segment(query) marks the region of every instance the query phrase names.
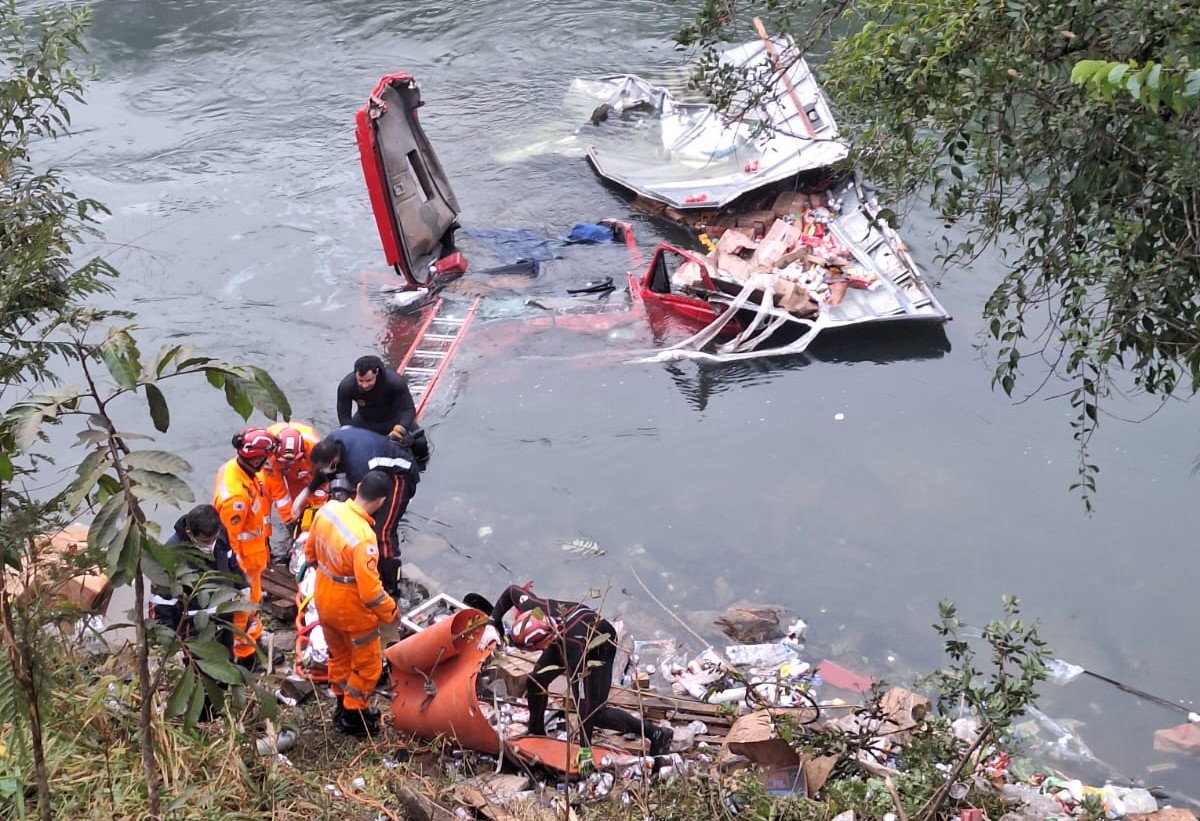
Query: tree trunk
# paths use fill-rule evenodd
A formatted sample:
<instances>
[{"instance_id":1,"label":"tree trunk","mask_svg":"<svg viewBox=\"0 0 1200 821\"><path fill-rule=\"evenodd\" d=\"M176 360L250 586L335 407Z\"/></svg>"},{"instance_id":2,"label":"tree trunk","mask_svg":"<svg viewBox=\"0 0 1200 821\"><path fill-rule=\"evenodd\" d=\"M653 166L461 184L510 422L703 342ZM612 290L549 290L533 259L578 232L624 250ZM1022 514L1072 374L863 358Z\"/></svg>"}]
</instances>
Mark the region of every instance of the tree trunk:
<instances>
[{"instance_id":1,"label":"tree trunk","mask_svg":"<svg viewBox=\"0 0 1200 821\"><path fill-rule=\"evenodd\" d=\"M35 681L36 663L28 643L28 621L22 622L21 641L18 642L12 615L12 602L0 577L0 623L8 652L8 658L14 679L23 692L30 707L29 723L38 796L39 814L42 821L52 821L51 801L49 783L49 774L46 766L38 695Z\"/></svg>"},{"instance_id":2,"label":"tree trunk","mask_svg":"<svg viewBox=\"0 0 1200 821\"><path fill-rule=\"evenodd\" d=\"M145 583L140 560L136 567L134 582L135 598L133 612L137 646L137 670L141 695L141 707L139 721L139 729L142 740L142 762L147 785L149 817L155 821L161 820L161 780L154 748L152 726L154 696L149 668L145 620ZM136 521L130 527L138 527Z\"/></svg>"}]
</instances>

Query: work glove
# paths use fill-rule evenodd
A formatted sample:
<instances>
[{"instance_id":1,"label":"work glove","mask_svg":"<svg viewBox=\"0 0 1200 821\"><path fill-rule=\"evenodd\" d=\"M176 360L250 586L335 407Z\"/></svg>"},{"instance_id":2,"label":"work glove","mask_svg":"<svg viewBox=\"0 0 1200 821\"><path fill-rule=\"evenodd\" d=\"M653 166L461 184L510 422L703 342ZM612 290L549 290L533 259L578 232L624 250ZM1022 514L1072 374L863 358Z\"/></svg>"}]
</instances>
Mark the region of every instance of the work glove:
<instances>
[{"instance_id":1,"label":"work glove","mask_svg":"<svg viewBox=\"0 0 1200 821\"><path fill-rule=\"evenodd\" d=\"M487 650L492 646L500 643L501 639L501 635L494 625L490 623L483 629L482 634L477 646L477 649L482 652Z\"/></svg>"},{"instance_id":2,"label":"work glove","mask_svg":"<svg viewBox=\"0 0 1200 821\"><path fill-rule=\"evenodd\" d=\"M387 435L390 440L397 444L404 445L408 436L406 429L402 425L396 424Z\"/></svg>"},{"instance_id":3,"label":"work glove","mask_svg":"<svg viewBox=\"0 0 1200 821\"><path fill-rule=\"evenodd\" d=\"M377 565L381 582L384 588L390 595L394 596L398 595L401 576L402 563L400 559L396 558L383 558L378 561Z\"/></svg>"}]
</instances>

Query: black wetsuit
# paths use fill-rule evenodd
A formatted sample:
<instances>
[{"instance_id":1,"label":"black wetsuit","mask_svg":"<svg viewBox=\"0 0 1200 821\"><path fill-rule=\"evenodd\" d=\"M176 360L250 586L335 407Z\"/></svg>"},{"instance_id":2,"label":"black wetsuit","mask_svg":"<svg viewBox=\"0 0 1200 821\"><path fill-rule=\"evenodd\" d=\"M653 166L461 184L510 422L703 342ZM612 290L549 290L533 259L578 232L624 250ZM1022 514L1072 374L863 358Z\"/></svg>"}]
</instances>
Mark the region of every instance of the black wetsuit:
<instances>
[{"instance_id":1,"label":"black wetsuit","mask_svg":"<svg viewBox=\"0 0 1200 821\"><path fill-rule=\"evenodd\" d=\"M529 732L534 735L544 735L549 685L561 675L567 674L569 685L577 694L584 737L579 743L590 746L592 731L597 727L615 730L623 734L652 733L654 725L607 704L613 677L613 669L616 652L616 630L595 611L579 603L540 598L531 594L527 588L512 585L503 592L492 609L491 622L503 635L503 617L511 608L523 613L540 607L556 625L557 637L542 653L529 676L526 697L530 711ZM608 640L599 640L603 634Z\"/></svg>"},{"instance_id":2,"label":"black wetsuit","mask_svg":"<svg viewBox=\"0 0 1200 821\"><path fill-rule=\"evenodd\" d=\"M363 428L385 435L391 432L395 425L402 425L411 436L411 447L419 468L423 470L430 457L431 447L426 432L417 424L415 404L406 379L394 371L384 369L377 373L375 384L370 391L364 391L358 386L356 375L353 371L340 381L337 391L337 412L339 425Z\"/></svg>"},{"instance_id":3,"label":"black wetsuit","mask_svg":"<svg viewBox=\"0 0 1200 821\"><path fill-rule=\"evenodd\" d=\"M378 372L374 386L368 391L362 390L358 385L355 372L351 372L340 382L337 391L337 412L339 424L365 428L386 436L398 423L411 433L415 428L415 407L413 398L406 379L393 371L385 369Z\"/></svg>"}]
</instances>

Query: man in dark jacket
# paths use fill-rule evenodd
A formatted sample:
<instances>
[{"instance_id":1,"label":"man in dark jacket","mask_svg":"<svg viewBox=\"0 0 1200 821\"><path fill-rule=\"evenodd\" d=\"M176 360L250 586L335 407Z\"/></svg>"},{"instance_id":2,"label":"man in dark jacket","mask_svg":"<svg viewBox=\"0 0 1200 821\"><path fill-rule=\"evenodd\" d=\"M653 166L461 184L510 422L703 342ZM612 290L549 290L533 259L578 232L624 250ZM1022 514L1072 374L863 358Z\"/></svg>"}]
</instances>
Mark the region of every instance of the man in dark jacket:
<instances>
[{"instance_id":1,"label":"man in dark jacket","mask_svg":"<svg viewBox=\"0 0 1200 821\"><path fill-rule=\"evenodd\" d=\"M174 596L171 588L153 584L150 598L151 618L174 631L182 642L195 636L194 617L201 612L209 612L217 626L216 641L229 651L232 659L233 637L230 615L215 615L216 607L210 604L211 590L196 589L196 583L205 576L221 573L221 581L231 589L245 589L249 585L238 563L216 509L210 504L200 504L176 521L173 532L165 543L183 560L191 573ZM214 716L211 703L207 700L201 715L204 720L211 720ZM255 657L249 656L251 664Z\"/></svg>"},{"instance_id":2,"label":"man in dark jacket","mask_svg":"<svg viewBox=\"0 0 1200 821\"><path fill-rule=\"evenodd\" d=\"M429 444L424 432L417 424L415 404L406 379L402 375L386 368L379 356L365 355L356 360L353 371L340 381L337 391L337 412L339 425L364 428L385 436L398 424L412 435L412 448L422 470L429 457Z\"/></svg>"},{"instance_id":3,"label":"man in dark jacket","mask_svg":"<svg viewBox=\"0 0 1200 821\"><path fill-rule=\"evenodd\" d=\"M419 476L411 446L411 438L405 432L395 431L388 437L364 428L347 426L335 430L314 446L310 454L315 476L309 487L315 490L328 482L331 496L335 496L335 483L352 490L372 470L381 470L391 478L392 488L384 503L373 515L380 557L379 567L385 586L390 590L394 589L399 570L400 551L397 528L415 491Z\"/></svg>"}]
</instances>

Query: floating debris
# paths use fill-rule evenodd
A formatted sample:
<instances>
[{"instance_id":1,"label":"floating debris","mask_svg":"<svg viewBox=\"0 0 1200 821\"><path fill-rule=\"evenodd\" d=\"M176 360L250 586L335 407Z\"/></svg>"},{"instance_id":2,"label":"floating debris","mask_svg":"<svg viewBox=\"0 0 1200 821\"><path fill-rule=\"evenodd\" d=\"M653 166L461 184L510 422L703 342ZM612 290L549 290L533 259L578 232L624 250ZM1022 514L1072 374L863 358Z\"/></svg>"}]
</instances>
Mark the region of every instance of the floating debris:
<instances>
[{"instance_id":1,"label":"floating debris","mask_svg":"<svg viewBox=\"0 0 1200 821\"><path fill-rule=\"evenodd\" d=\"M593 539L580 537L567 542L562 542L560 545L563 550L585 556L600 556L605 555L606 551Z\"/></svg>"}]
</instances>

